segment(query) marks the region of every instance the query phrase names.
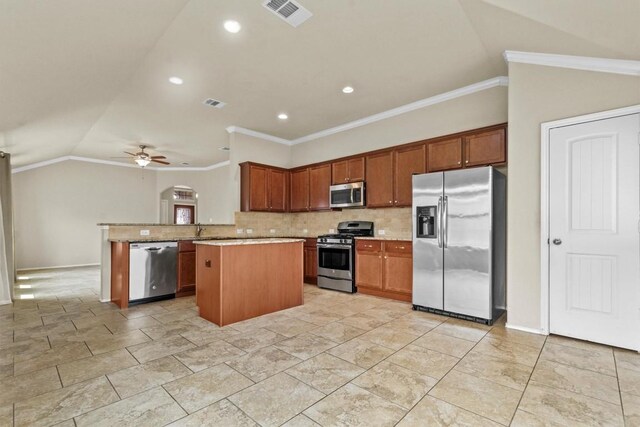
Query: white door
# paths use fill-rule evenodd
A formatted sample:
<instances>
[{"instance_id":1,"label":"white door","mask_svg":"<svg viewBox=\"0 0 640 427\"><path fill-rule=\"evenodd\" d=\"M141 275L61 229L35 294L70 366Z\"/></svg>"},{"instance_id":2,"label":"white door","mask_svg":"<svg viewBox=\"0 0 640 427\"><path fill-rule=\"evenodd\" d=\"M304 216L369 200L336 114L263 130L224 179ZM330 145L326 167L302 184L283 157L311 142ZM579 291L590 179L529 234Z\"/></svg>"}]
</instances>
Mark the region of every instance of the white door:
<instances>
[{"instance_id":1,"label":"white door","mask_svg":"<svg viewBox=\"0 0 640 427\"><path fill-rule=\"evenodd\" d=\"M549 153L549 216L550 258L549 262L550 286L550 333L621 347L640 350L640 154L639 149L640 113L625 116L551 129Z\"/></svg>"}]
</instances>

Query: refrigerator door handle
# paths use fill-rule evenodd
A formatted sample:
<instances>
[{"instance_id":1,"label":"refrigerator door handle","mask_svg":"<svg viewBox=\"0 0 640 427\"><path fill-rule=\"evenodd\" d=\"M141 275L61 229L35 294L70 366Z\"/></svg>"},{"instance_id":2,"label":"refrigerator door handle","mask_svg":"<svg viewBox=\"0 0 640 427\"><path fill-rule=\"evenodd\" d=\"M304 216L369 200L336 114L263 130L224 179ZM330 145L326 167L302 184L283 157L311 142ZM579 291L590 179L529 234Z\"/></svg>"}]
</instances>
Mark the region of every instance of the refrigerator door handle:
<instances>
[{"instance_id":1,"label":"refrigerator door handle","mask_svg":"<svg viewBox=\"0 0 640 427\"><path fill-rule=\"evenodd\" d=\"M438 200L437 210L436 215L437 224L436 225L436 234L438 247L441 248L443 247L442 236L442 206L443 198L441 195Z\"/></svg>"},{"instance_id":2,"label":"refrigerator door handle","mask_svg":"<svg viewBox=\"0 0 640 427\"><path fill-rule=\"evenodd\" d=\"M442 218L443 216L442 233L443 234L442 241L442 247L447 248L448 246L448 196L444 196L443 209Z\"/></svg>"}]
</instances>

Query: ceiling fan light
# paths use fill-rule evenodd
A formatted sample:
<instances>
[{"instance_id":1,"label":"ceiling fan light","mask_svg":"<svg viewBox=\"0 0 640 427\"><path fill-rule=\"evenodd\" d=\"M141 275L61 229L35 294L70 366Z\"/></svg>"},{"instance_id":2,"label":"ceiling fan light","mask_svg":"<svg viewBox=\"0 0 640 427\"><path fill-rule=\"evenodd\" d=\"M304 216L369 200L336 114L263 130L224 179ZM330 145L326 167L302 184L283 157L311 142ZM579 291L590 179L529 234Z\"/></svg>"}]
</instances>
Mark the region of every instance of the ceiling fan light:
<instances>
[{"instance_id":1,"label":"ceiling fan light","mask_svg":"<svg viewBox=\"0 0 640 427\"><path fill-rule=\"evenodd\" d=\"M139 166L143 168L149 164L150 162L150 160L145 158L136 158L135 161Z\"/></svg>"}]
</instances>

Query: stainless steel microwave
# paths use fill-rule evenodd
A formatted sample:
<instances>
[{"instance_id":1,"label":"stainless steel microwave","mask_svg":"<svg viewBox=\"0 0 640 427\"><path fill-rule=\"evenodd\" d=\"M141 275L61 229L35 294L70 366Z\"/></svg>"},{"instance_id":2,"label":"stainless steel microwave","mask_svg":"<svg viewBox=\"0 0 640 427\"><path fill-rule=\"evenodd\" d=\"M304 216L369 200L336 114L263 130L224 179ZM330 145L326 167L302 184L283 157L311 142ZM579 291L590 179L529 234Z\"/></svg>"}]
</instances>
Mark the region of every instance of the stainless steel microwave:
<instances>
[{"instance_id":1,"label":"stainless steel microwave","mask_svg":"<svg viewBox=\"0 0 640 427\"><path fill-rule=\"evenodd\" d=\"M336 208L361 207L365 205L365 182L356 182L354 183L335 185L330 186L330 208Z\"/></svg>"}]
</instances>

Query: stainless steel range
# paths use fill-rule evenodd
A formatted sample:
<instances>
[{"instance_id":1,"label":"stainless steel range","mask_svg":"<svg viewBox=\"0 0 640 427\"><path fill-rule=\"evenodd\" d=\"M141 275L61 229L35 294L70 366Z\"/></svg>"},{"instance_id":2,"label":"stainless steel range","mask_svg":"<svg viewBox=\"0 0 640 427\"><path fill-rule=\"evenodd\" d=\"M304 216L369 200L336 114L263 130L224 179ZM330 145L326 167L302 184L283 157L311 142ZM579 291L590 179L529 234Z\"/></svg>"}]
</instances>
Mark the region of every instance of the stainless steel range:
<instances>
[{"instance_id":1,"label":"stainless steel range","mask_svg":"<svg viewBox=\"0 0 640 427\"><path fill-rule=\"evenodd\" d=\"M338 234L330 234L319 236L317 240L318 258L318 286L322 288L337 290L351 293L356 292L355 279L355 237L360 236L374 236L374 227L373 222L365 221L346 221L338 223Z\"/></svg>"}]
</instances>

